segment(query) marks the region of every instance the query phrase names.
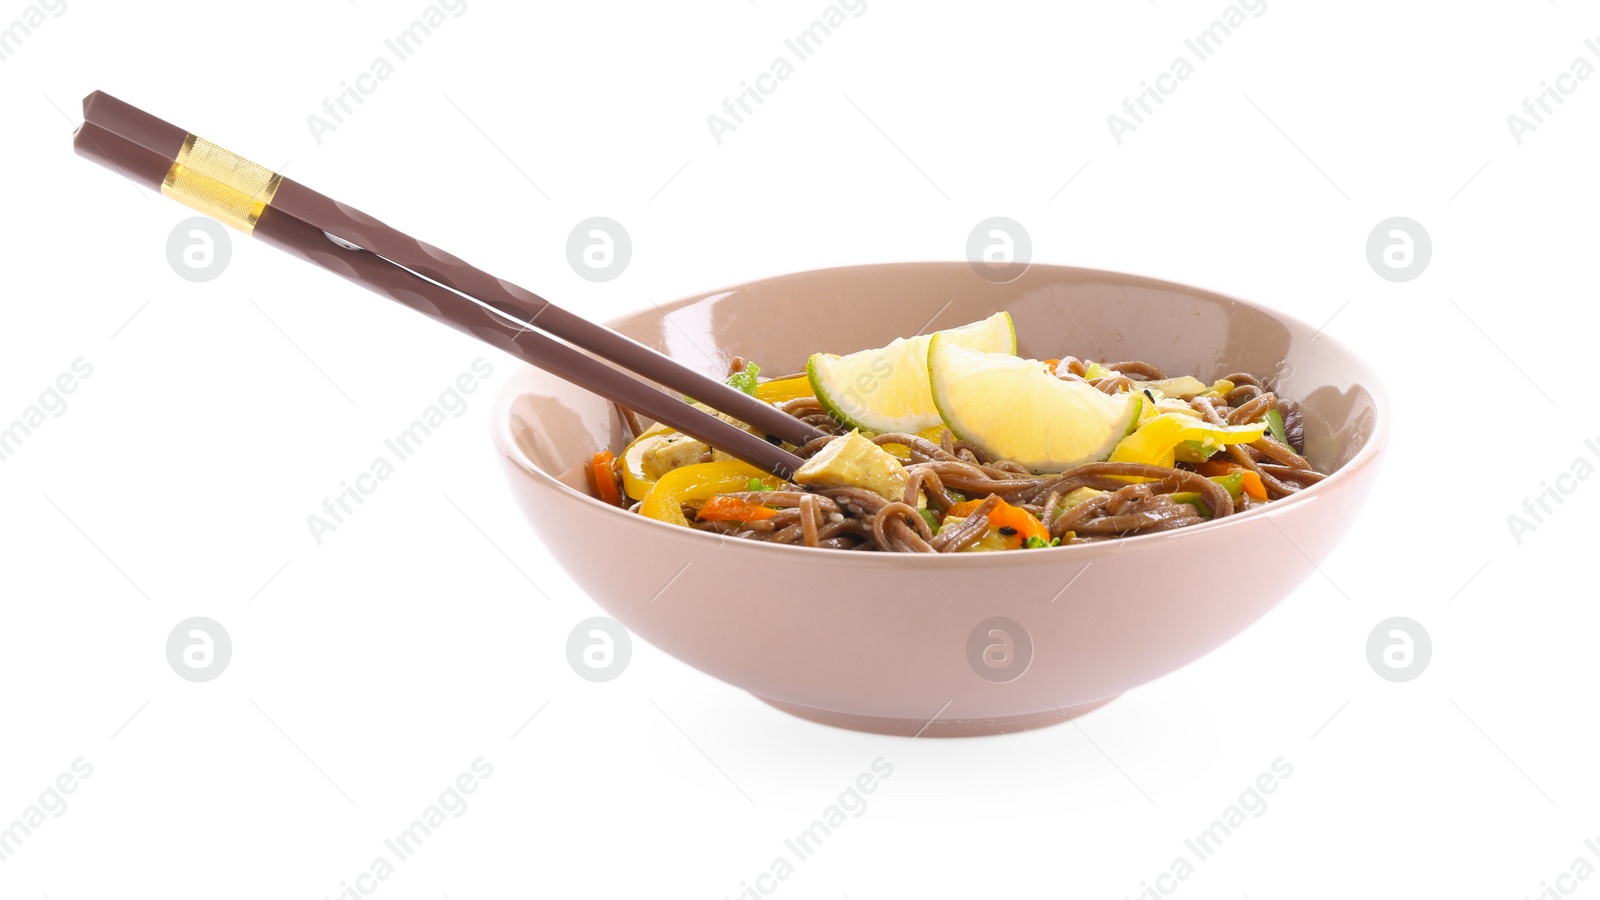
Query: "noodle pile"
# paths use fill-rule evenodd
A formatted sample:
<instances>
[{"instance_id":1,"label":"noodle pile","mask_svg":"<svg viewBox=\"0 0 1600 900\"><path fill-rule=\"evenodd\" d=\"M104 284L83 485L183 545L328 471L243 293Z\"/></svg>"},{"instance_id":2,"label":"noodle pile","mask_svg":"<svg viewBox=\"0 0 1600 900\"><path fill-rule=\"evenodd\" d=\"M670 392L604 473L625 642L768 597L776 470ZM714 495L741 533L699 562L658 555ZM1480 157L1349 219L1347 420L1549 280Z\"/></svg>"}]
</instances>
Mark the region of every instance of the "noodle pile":
<instances>
[{"instance_id":1,"label":"noodle pile","mask_svg":"<svg viewBox=\"0 0 1600 900\"><path fill-rule=\"evenodd\" d=\"M808 488L790 483L777 490L730 492L726 496L778 510L771 518L749 522L692 521L691 527L742 539L849 550L937 553L958 552L976 543L989 528L988 514L1000 500L1036 515L1050 535L1065 546L1170 530L1208 521L1192 503L1173 499L1176 493L1197 493L1216 519L1293 494L1324 478L1303 456L1303 416L1297 402L1279 397L1249 372L1224 376L1234 387L1223 397L1195 396L1188 404L1208 422L1220 426L1257 422L1274 408L1282 418L1288 445L1266 434L1253 443L1228 445L1219 452L1259 478L1267 493L1267 501L1233 496L1220 484L1190 469L1121 462L1088 463L1058 474L1033 474L1014 461L992 458L944 430L939 444L913 434L887 433L870 436L878 445L897 444L909 448L910 458L903 463L908 479L902 499L892 501L861 487ZM1137 360L1105 365L1110 374L1090 380L1083 362L1067 357L1057 365L1058 378L1086 381L1107 394L1135 390L1134 380L1157 381L1167 377L1158 367ZM806 459L850 429L831 417L815 398L805 397L778 406L828 434L796 449ZM917 507L919 495L925 495L928 508L942 515L962 499L951 492L985 501L958 523L935 533ZM1074 490L1085 487L1107 492L1064 508L1062 500ZM1152 479L1130 484L1125 477Z\"/></svg>"}]
</instances>

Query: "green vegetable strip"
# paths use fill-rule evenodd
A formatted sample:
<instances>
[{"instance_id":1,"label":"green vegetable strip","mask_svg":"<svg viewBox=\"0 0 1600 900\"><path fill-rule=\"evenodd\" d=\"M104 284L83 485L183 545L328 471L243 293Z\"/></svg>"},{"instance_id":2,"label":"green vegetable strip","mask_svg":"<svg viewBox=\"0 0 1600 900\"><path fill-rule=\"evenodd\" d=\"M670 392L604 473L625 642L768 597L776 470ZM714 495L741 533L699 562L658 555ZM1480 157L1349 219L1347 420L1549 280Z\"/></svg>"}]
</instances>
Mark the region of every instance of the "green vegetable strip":
<instances>
[{"instance_id":1,"label":"green vegetable strip","mask_svg":"<svg viewBox=\"0 0 1600 900\"><path fill-rule=\"evenodd\" d=\"M1287 436L1286 430L1281 414L1275 409L1271 409L1266 414L1265 419L1272 437L1279 443L1285 446L1292 447Z\"/></svg>"},{"instance_id":2,"label":"green vegetable strip","mask_svg":"<svg viewBox=\"0 0 1600 900\"><path fill-rule=\"evenodd\" d=\"M752 362L746 364L744 369L727 377L726 384L753 396L757 385L757 377L760 371L760 367Z\"/></svg>"},{"instance_id":3,"label":"green vegetable strip","mask_svg":"<svg viewBox=\"0 0 1600 900\"><path fill-rule=\"evenodd\" d=\"M1243 490L1243 472L1236 472L1228 475L1218 476L1211 476L1210 480L1225 488L1233 499L1238 500Z\"/></svg>"}]
</instances>

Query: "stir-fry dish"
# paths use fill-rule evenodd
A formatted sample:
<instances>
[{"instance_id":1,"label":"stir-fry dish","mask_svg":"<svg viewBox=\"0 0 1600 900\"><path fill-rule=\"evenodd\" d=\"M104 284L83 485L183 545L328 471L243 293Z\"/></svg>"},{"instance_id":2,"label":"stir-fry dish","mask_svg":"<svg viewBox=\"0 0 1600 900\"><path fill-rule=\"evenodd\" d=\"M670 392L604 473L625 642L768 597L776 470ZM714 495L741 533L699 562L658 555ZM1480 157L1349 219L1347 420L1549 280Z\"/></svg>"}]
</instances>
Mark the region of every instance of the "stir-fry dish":
<instances>
[{"instance_id":1,"label":"stir-fry dish","mask_svg":"<svg viewBox=\"0 0 1600 900\"><path fill-rule=\"evenodd\" d=\"M1295 493L1324 478L1304 457L1301 408L1250 373L1232 373L1208 383L1190 375L1171 376L1145 361L1097 362L1068 356L1045 360L1019 358L1010 315L1001 313L961 328L897 340L885 347L842 356L814 354L804 374L764 380L756 363L735 358L727 382L816 426L827 435L792 450L806 461L787 482L665 426L643 427L629 410L619 410L633 438L620 455L596 453L585 469L599 499L660 521L738 538L834 549L948 553L1046 548L1170 530L1221 518ZM708 416L722 414L696 403Z\"/></svg>"}]
</instances>

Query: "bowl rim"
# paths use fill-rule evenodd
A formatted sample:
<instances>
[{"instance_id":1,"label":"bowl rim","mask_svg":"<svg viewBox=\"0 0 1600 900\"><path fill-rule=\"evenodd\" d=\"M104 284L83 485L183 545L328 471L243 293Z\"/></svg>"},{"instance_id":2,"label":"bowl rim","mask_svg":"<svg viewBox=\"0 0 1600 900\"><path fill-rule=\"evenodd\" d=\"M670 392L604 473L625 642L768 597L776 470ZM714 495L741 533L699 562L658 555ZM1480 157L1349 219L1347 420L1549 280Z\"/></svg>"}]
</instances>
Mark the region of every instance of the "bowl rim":
<instances>
[{"instance_id":1,"label":"bowl rim","mask_svg":"<svg viewBox=\"0 0 1600 900\"><path fill-rule=\"evenodd\" d=\"M662 537L685 537L763 552L803 552L815 560L820 552L835 560L910 561L920 569L922 561L937 566L1005 565L1079 560L1225 528L1235 523L1273 517L1316 501L1374 463L1387 448L1391 430L1390 397L1380 375L1368 365L1369 377L1359 384L1372 398L1376 414L1373 429L1365 444L1345 464L1315 484L1288 497L1239 513L1180 528L1083 544L1044 548L1048 554L867 552L748 540L731 540L719 534L675 526L632 513L568 486L525 456L510 429L512 407L526 391L519 384L539 368L525 363L502 385L493 405L489 429L499 453L536 481L575 500L622 517L632 525L664 529ZM1343 342L1286 313L1206 287L1116 271L1074 266L1033 263L1028 267L1112 276L1154 286L1196 291L1245 306L1283 322L1312 331L1315 340L1324 341L1352 359L1363 360ZM605 321L608 328L653 312L663 317L687 306L755 284L795 275L848 271L852 269L964 264L960 261L932 260L835 266L767 276L692 294L671 302L633 310Z\"/></svg>"}]
</instances>

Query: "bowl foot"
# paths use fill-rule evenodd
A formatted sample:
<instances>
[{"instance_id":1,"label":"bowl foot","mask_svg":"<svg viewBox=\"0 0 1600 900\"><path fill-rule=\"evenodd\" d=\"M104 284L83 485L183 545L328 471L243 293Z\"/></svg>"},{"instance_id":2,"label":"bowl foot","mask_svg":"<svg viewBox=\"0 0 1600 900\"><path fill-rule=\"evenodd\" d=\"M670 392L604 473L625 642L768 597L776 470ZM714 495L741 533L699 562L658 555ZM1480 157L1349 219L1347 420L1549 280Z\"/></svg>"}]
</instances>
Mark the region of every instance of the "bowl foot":
<instances>
[{"instance_id":1,"label":"bowl foot","mask_svg":"<svg viewBox=\"0 0 1600 900\"><path fill-rule=\"evenodd\" d=\"M780 710L808 721L851 730L907 737L963 737L993 735L1036 729L1062 723L1092 711L1114 700L1118 695L1087 703L1043 713L993 718L942 718L934 721L867 716L808 707L754 694L758 699Z\"/></svg>"}]
</instances>

